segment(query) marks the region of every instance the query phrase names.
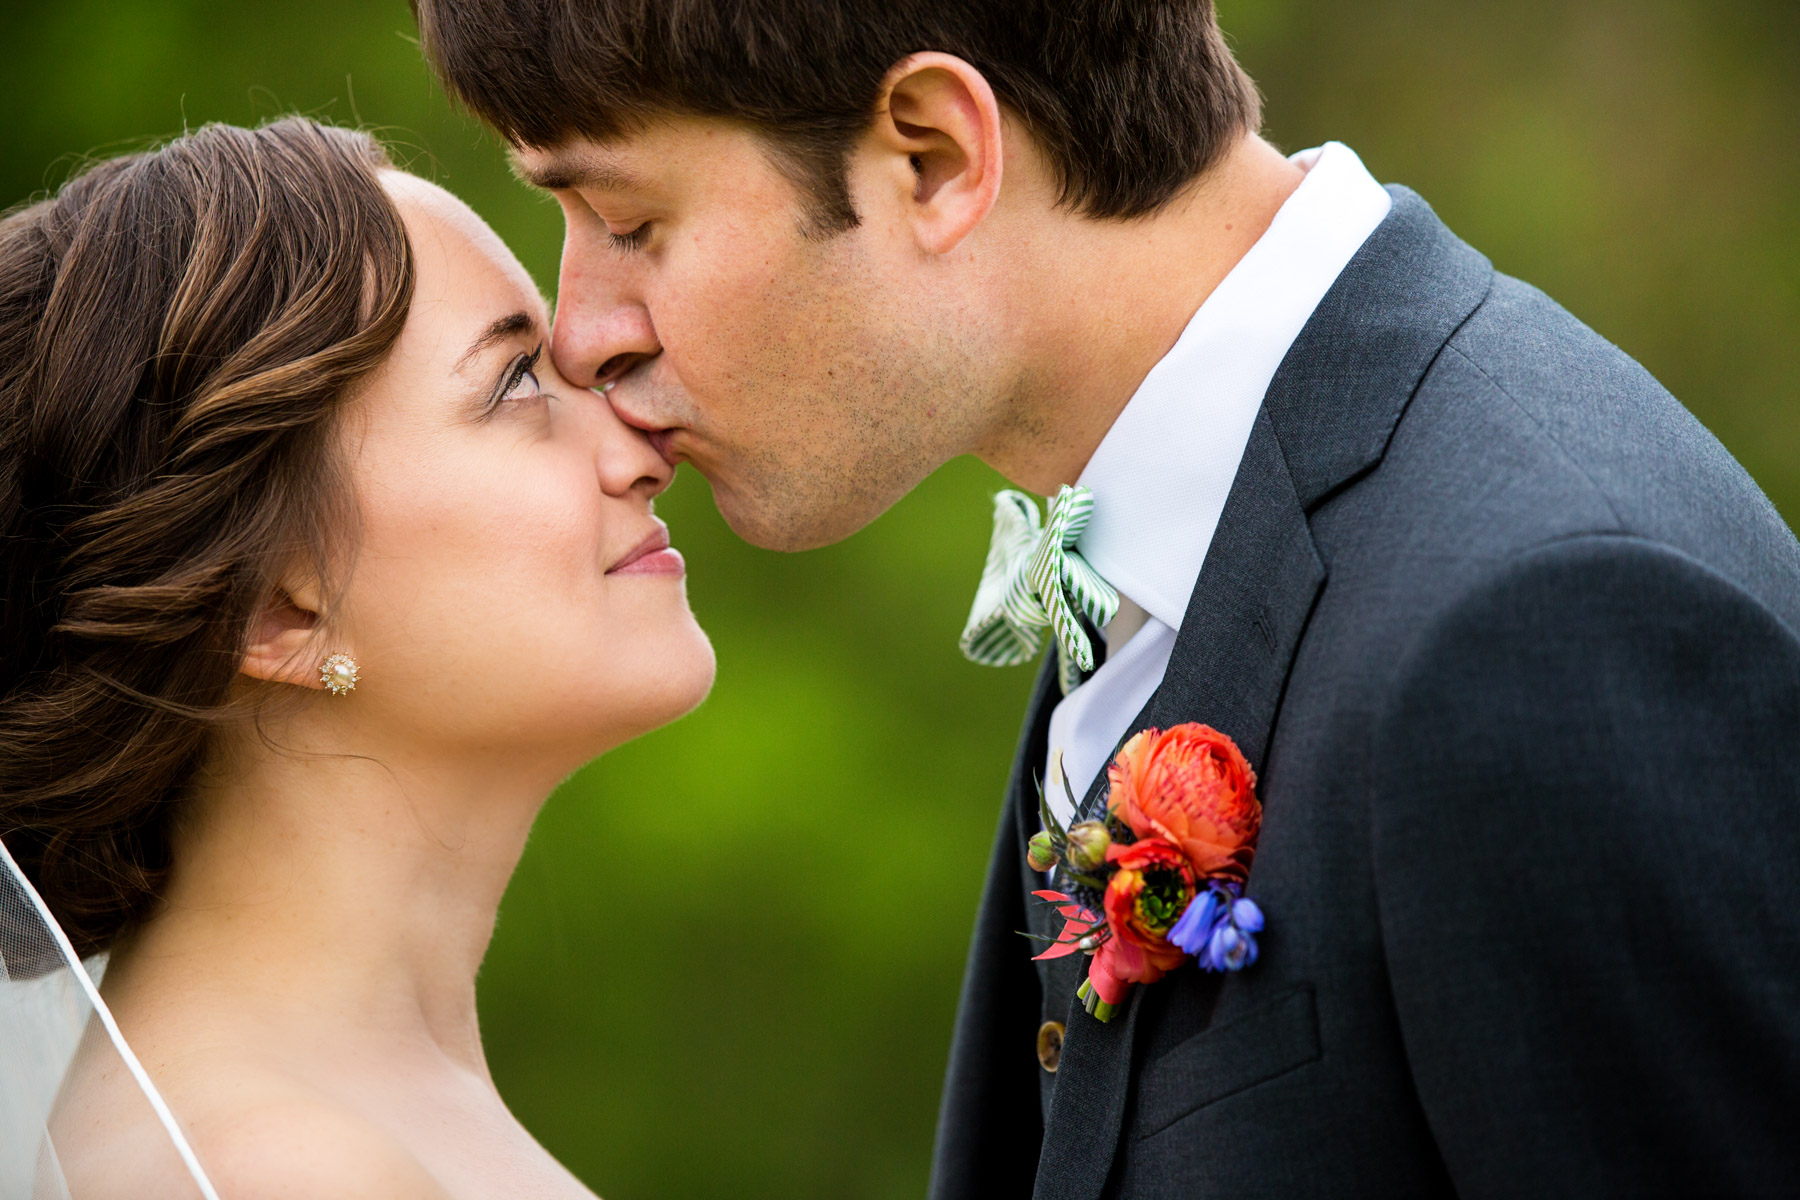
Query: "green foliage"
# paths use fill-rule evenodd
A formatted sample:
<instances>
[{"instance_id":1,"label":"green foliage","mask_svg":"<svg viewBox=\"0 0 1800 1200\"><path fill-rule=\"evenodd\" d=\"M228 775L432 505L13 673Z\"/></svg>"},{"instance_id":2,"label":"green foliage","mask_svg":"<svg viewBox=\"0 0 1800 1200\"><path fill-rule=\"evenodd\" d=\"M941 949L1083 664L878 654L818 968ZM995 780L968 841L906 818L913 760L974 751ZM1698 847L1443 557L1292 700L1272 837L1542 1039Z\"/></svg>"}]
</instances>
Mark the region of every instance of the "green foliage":
<instances>
[{"instance_id":1,"label":"green foliage","mask_svg":"<svg viewBox=\"0 0 1800 1200\"><path fill-rule=\"evenodd\" d=\"M866 532L832 549L784 558L737 543L713 511L704 481L686 470L661 506L691 562L693 605L719 648L719 686L698 714L600 761L570 781L548 806L506 903L482 985L485 1033L498 1083L529 1128L608 1197L915 1196L922 1192L963 955L1030 670L993 671L963 663L954 644L981 569L996 475L967 461L952 464ZM1369 0L1356 4L1221 0L1224 22L1268 97L1269 135L1292 149L1336 137L1358 148L1378 177L1411 184L1502 269L1537 283L1648 365L1716 431L1791 516L1800 504L1800 160L1786 151L1800 99L1800 13L1790 0L1434 0ZM467 198L551 288L561 239L557 209L511 180L500 147L449 108L420 61L406 4L395 1L64 0L0 13L0 204L24 198L61 178L76 154L120 150L210 119L249 123L293 109L379 129L411 165Z\"/></svg>"}]
</instances>

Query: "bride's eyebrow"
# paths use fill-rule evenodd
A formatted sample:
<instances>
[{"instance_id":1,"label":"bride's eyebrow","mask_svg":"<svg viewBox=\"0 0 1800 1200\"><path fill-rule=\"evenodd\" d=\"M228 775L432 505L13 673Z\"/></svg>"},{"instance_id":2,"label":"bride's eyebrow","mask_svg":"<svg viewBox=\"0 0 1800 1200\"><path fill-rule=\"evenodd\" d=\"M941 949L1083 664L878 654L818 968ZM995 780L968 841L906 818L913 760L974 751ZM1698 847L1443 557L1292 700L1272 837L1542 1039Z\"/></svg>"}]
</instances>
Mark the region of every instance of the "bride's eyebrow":
<instances>
[{"instance_id":1,"label":"bride's eyebrow","mask_svg":"<svg viewBox=\"0 0 1800 1200\"><path fill-rule=\"evenodd\" d=\"M499 318L489 324L474 340L456 362L453 370L459 373L470 360L494 345L520 334L535 332L538 327L537 320L527 313L518 311Z\"/></svg>"}]
</instances>

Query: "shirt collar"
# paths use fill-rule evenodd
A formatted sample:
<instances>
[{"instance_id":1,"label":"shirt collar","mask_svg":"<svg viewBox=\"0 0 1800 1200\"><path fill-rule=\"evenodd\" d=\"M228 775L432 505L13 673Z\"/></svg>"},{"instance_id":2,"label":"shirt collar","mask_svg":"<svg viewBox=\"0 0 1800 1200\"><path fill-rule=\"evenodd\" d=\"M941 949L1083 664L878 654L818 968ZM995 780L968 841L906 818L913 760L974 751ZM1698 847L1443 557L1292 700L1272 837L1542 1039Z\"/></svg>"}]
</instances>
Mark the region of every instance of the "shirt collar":
<instances>
[{"instance_id":1,"label":"shirt collar","mask_svg":"<svg viewBox=\"0 0 1800 1200\"><path fill-rule=\"evenodd\" d=\"M1387 215L1392 200L1350 148L1335 142L1291 157L1308 172L1264 234L1198 309L1171 350L1152 368L1099 445L1078 481L1094 491L1095 512L1077 547L1091 565L1156 620L1179 629L1265 392L1280 364L1317 305L1362 244Z\"/></svg>"}]
</instances>

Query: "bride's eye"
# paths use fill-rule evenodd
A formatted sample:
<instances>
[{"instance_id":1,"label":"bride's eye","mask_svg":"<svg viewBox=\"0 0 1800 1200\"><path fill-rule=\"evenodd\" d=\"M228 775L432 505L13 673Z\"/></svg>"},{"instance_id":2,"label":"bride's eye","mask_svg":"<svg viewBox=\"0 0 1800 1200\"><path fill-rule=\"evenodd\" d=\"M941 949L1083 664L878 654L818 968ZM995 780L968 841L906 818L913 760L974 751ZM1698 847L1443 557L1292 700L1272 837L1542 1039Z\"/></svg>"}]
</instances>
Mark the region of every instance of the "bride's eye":
<instances>
[{"instance_id":1,"label":"bride's eye","mask_svg":"<svg viewBox=\"0 0 1800 1200\"><path fill-rule=\"evenodd\" d=\"M524 402L537 398L541 394L539 381L535 373L535 368L540 360L543 348L541 344L528 354L521 354L515 357L502 375L488 401L483 415L490 415L506 404Z\"/></svg>"}]
</instances>

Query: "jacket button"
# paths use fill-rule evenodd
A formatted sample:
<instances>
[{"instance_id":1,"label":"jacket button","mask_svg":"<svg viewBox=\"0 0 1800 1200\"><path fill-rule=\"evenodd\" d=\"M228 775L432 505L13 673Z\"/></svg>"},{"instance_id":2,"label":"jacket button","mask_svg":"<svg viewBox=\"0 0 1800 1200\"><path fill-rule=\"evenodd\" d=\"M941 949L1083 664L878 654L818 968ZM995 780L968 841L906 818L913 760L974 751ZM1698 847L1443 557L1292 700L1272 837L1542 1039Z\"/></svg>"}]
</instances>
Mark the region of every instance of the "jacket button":
<instances>
[{"instance_id":1,"label":"jacket button","mask_svg":"<svg viewBox=\"0 0 1800 1200\"><path fill-rule=\"evenodd\" d=\"M1056 1021L1046 1021L1041 1026L1037 1034L1036 1047L1038 1062L1047 1073L1056 1073L1060 1063L1060 1058L1065 1030L1064 1024Z\"/></svg>"}]
</instances>

